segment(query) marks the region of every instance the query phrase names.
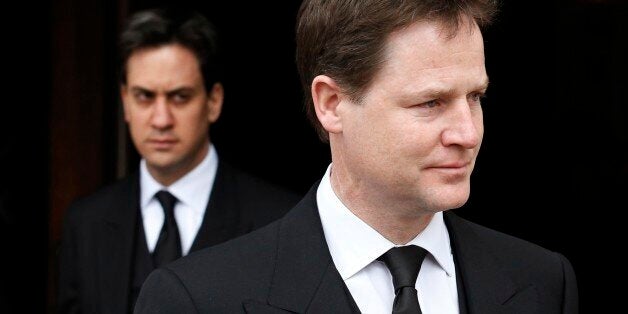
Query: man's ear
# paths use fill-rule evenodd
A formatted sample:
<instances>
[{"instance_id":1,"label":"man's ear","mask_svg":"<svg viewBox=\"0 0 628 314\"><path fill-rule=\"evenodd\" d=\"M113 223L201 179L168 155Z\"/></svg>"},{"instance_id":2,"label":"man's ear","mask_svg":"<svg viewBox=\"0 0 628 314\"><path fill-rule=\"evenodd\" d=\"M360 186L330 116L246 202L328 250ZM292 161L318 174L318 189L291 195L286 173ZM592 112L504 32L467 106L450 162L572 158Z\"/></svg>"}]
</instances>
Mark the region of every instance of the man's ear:
<instances>
[{"instance_id":1,"label":"man's ear","mask_svg":"<svg viewBox=\"0 0 628 314\"><path fill-rule=\"evenodd\" d=\"M207 102L208 110L208 119L211 124L217 121L221 113L224 97L224 90L222 84L218 82L214 83L210 92L209 93Z\"/></svg>"},{"instance_id":2,"label":"man's ear","mask_svg":"<svg viewBox=\"0 0 628 314\"><path fill-rule=\"evenodd\" d=\"M339 106L343 97L342 91L336 82L331 78L325 75L319 75L313 79L311 87L311 92L315 111L318 119L325 130L331 133L340 133L342 130L342 124L341 117L339 114Z\"/></svg>"},{"instance_id":3,"label":"man's ear","mask_svg":"<svg viewBox=\"0 0 628 314\"><path fill-rule=\"evenodd\" d=\"M125 121L129 123L130 118L130 114L128 108L129 104L128 87L124 84L120 84L120 94L122 102L124 114Z\"/></svg>"}]
</instances>

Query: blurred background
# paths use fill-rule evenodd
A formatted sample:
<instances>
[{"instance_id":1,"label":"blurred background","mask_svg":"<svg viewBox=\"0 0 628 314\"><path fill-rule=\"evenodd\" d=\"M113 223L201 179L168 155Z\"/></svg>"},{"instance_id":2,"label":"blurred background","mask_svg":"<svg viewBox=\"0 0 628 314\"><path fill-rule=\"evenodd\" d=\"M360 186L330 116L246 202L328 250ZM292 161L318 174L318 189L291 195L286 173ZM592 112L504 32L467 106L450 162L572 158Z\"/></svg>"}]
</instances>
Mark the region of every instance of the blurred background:
<instances>
[{"instance_id":1,"label":"blurred background","mask_svg":"<svg viewBox=\"0 0 628 314\"><path fill-rule=\"evenodd\" d=\"M625 279L621 257L626 227L622 216L628 208L625 199L628 190L628 6L626 1L596 0L506 1L494 26L485 33L487 64L491 85L484 107L485 137L473 179L471 200L456 213L481 224L517 236L563 254L573 263L579 282L581 313L607 313L620 306L623 295L615 283ZM139 159L128 137L121 114L116 67L116 38L125 18L135 11L176 1L117 0L52 0L38 2L14 2L2 12L2 96L0 132L0 312L47 313L54 307L57 253L66 206L76 197L87 194L137 169ZM225 102L223 114L210 133L222 158L250 172L303 194L318 179L329 162L328 146L321 144L306 120L302 107L302 94L294 61L294 23L300 1L253 2L225 1L178 1L177 5L190 5L206 15L220 30L226 55Z\"/></svg>"}]
</instances>

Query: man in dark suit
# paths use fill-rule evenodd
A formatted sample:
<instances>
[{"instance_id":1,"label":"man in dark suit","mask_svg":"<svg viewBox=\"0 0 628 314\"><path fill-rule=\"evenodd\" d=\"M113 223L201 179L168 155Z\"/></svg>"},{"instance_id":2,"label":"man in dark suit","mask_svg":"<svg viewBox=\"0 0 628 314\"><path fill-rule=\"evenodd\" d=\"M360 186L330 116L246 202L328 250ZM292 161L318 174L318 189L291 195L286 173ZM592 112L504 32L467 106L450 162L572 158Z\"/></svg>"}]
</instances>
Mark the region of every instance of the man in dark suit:
<instances>
[{"instance_id":1,"label":"man in dark suit","mask_svg":"<svg viewBox=\"0 0 628 314\"><path fill-rule=\"evenodd\" d=\"M209 125L219 118L223 100L223 87L219 81L216 36L213 26L203 17L197 13L160 10L149 10L133 15L121 36L121 92L125 117L134 143L142 158L139 172L74 203L68 210L61 247L59 286L59 310L63 313L131 313L142 283L151 271L193 251L220 243L258 228L280 217L299 200L296 196L275 186L237 170L220 160L209 138Z\"/></svg>"},{"instance_id":2,"label":"man in dark suit","mask_svg":"<svg viewBox=\"0 0 628 314\"><path fill-rule=\"evenodd\" d=\"M282 219L258 231L187 257L151 274L142 290L135 309L136 313L465 313L481 314L502 313L577 313L577 294L575 276L569 262L562 255L461 219L447 210L462 206L469 197L471 175L483 136L482 98L488 86L481 28L489 23L496 9L495 1L480 0L394 1L368 0L305 0L300 9L297 26L297 61L304 89L308 91L307 110L321 138L330 142L332 163L323 177L296 207Z\"/></svg>"}]
</instances>

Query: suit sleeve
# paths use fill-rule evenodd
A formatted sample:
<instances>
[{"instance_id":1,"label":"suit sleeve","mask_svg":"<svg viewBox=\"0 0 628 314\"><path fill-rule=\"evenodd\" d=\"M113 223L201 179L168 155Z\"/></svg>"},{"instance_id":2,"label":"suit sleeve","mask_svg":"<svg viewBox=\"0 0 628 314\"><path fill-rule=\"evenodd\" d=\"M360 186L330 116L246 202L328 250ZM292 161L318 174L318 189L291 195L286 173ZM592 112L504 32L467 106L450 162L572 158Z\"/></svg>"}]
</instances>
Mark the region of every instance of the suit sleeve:
<instances>
[{"instance_id":1,"label":"suit sleeve","mask_svg":"<svg viewBox=\"0 0 628 314\"><path fill-rule=\"evenodd\" d=\"M198 313L189 293L177 275L168 269L157 269L151 273L142 287L134 311L135 314L161 313L161 314L172 313Z\"/></svg>"},{"instance_id":2,"label":"suit sleeve","mask_svg":"<svg viewBox=\"0 0 628 314\"><path fill-rule=\"evenodd\" d=\"M563 314L578 314L578 294L576 278L573 268L568 260L562 255L558 254L563 266L564 283L563 300Z\"/></svg>"},{"instance_id":3,"label":"suit sleeve","mask_svg":"<svg viewBox=\"0 0 628 314\"><path fill-rule=\"evenodd\" d=\"M77 258L77 240L73 213L76 211L70 208L65 219L61 243L59 259L58 294L57 304L58 308L58 313L81 313L80 306L78 276L77 272L79 268Z\"/></svg>"}]
</instances>

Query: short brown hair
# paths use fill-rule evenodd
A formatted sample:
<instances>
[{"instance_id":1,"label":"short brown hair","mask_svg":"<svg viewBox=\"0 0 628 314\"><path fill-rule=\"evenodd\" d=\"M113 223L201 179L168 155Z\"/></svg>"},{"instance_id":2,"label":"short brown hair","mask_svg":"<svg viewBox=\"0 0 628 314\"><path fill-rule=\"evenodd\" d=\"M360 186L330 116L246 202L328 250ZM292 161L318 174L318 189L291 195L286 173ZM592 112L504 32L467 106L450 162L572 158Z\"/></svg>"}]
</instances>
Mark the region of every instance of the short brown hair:
<instances>
[{"instance_id":1,"label":"short brown hair","mask_svg":"<svg viewBox=\"0 0 628 314\"><path fill-rule=\"evenodd\" d=\"M308 118L315 128L321 140L328 141L328 135L318 120L314 109L310 85L315 76L323 74L332 77L347 94L358 101L384 62L384 50L387 38L392 32L421 20L432 20L442 22L454 35L466 16L481 27L488 26L497 10L497 0L304 0L300 8L297 20L296 37L296 62L306 97L305 106Z\"/></svg>"}]
</instances>

